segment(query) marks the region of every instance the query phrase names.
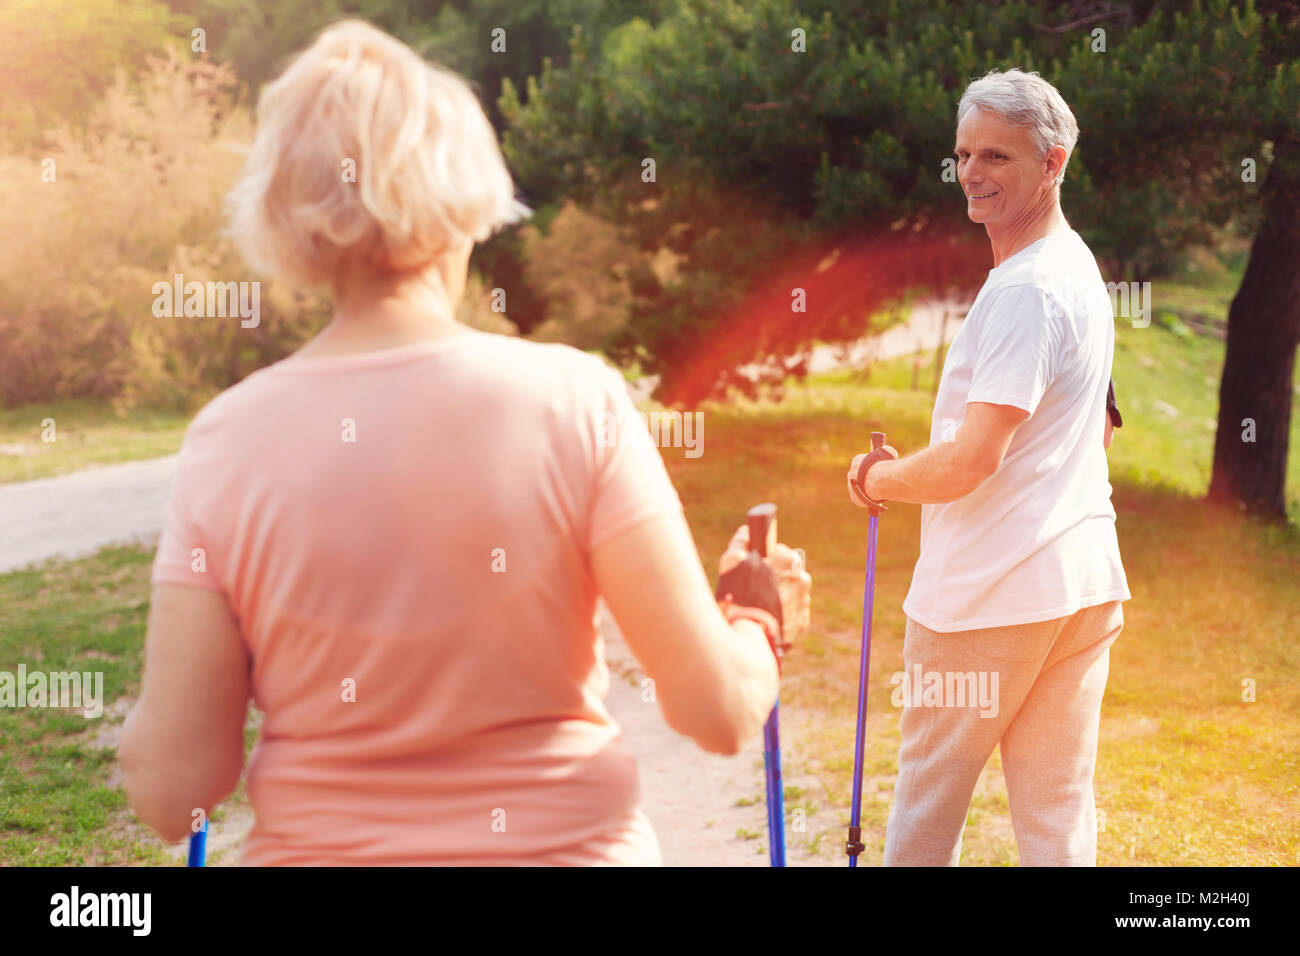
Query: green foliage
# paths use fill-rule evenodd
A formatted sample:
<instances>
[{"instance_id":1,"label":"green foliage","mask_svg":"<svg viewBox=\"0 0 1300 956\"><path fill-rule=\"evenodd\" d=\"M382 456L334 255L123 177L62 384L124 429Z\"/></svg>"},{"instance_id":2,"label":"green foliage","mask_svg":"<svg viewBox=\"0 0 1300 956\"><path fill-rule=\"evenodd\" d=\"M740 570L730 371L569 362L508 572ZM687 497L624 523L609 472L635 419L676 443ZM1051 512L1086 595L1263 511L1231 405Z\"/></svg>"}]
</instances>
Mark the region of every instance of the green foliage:
<instances>
[{"instance_id":1,"label":"green foliage","mask_svg":"<svg viewBox=\"0 0 1300 956\"><path fill-rule=\"evenodd\" d=\"M1085 235L1121 278L1143 280L1169 273L1186 246L1212 242L1220 226L1231 223L1242 234L1252 233L1259 223L1259 186L1273 160L1273 140L1300 137L1300 58L1280 61L1269 44L1287 35L1300 42L1300 20L1287 27L1257 13L1251 0L1239 8L1224 0L1196 1L1190 10L1167 16L1158 8L1147 21L1109 42L1106 53L1093 53L1085 39L1076 46L1062 72L1062 92L1075 111L1082 130L1078 149L1090 173L1089 202L1075 207L1068 189L1061 200L1068 214L1078 208ZM1256 160L1257 183L1242 181L1242 160Z\"/></svg>"},{"instance_id":2,"label":"green foliage","mask_svg":"<svg viewBox=\"0 0 1300 956\"><path fill-rule=\"evenodd\" d=\"M972 39L1009 51L1024 65L1033 67L1031 58L1018 56L1029 7L1011 3L991 9L982 4L949 5L822 3L797 6L792 0L759 0L751 3L684 0L655 27L635 19L612 32L595 56L586 40L577 38L569 68L544 72L523 108L507 96L507 152L528 188L534 188L529 172L546 162L561 166L573 155L590 155L591 165L613 178L633 159L652 155L666 171L693 164L713 181L739 185L748 193L801 218L813 217L826 227L887 225L903 214L928 210L953 189L939 180L940 161L950 153L956 98L966 81L997 64L991 53L977 52ZM807 53L792 51L794 29L805 32ZM591 192L592 184L570 176L569 192ZM954 206L947 218L957 222L961 211ZM559 164L550 154L559 145Z\"/></svg>"},{"instance_id":3,"label":"green foliage","mask_svg":"<svg viewBox=\"0 0 1300 956\"><path fill-rule=\"evenodd\" d=\"M1224 226L1248 234L1258 224L1259 187L1241 182L1241 159L1256 157L1261 182L1273 157L1271 141L1295 135L1300 123L1300 63L1285 56L1300 40L1298 28L1218 0L1169 17L1149 2L1099 24L1074 22L1070 6L1022 1L1001 4L766 0L681 0L657 24L634 18L598 42L577 33L567 67L548 66L527 84L526 97L507 84L501 98L507 155L525 190L552 201L571 196L616 222L632 224L644 250L666 246L687 259L687 276L675 283L644 283L628 351L662 373L681 355L712 349L721 309L736 305L774 266L802 257L813 262L855 240L916 241L932 255L936 237L984 239L965 218L958 186L940 175L952 149L957 101L968 82L993 68L1037 70L1058 87L1080 121L1081 136L1063 185L1062 208L1102 261L1107 277L1140 281L1168 272L1188 244L1211 241ZM765 323L748 349L721 351L706 392L738 383L726 369L767 355L796 356L811 340L863 334L881 303L908 286L978 285L989 266L986 244L982 255L950 252L950 268L928 281L911 271L928 265L903 256L886 275L863 274L857 298L838 282L799 319ZM690 401L701 389L677 392L667 385L660 395ZM640 179L645 158L655 160L655 182ZM1106 30L1106 52L1093 49L1097 28Z\"/></svg>"},{"instance_id":4,"label":"green foliage","mask_svg":"<svg viewBox=\"0 0 1300 956\"><path fill-rule=\"evenodd\" d=\"M520 86L528 77L540 73L547 58L561 64L568 58L570 38L576 28L598 37L635 14L654 16L661 0L444 0L431 4L423 0L281 0L263 5L245 0L170 0L186 25L184 33L197 26L207 30L210 54L219 61L231 60L239 76L254 92L274 76L330 22L348 16L368 21L405 41L424 56L456 70L476 86L493 121L499 120L495 104L507 79ZM495 29L504 30L505 51L491 49Z\"/></svg>"},{"instance_id":5,"label":"green foliage","mask_svg":"<svg viewBox=\"0 0 1300 956\"><path fill-rule=\"evenodd\" d=\"M605 82L592 56L589 37L576 30L570 60L566 69L545 61L539 78L529 76L523 96L513 81L506 77L498 106L508 127L501 143L517 180L536 205L569 195L588 198L594 194L593 178L599 170L607 180L617 153L603 149L599 157L589 154L594 144L607 142L613 128L606 111Z\"/></svg>"},{"instance_id":6,"label":"green foliage","mask_svg":"<svg viewBox=\"0 0 1300 956\"><path fill-rule=\"evenodd\" d=\"M13 672L21 661L32 671L102 672L103 718L91 720L72 710L52 707L7 709L0 725L0 859L7 865L161 864L167 860L156 840L145 840L129 816L120 782L114 780L114 725L138 693L147 613L151 552L139 546L107 549L79 563L49 563L38 568L0 575L0 667Z\"/></svg>"},{"instance_id":7,"label":"green foliage","mask_svg":"<svg viewBox=\"0 0 1300 956\"><path fill-rule=\"evenodd\" d=\"M278 0L274 3L258 3L247 0L169 0L185 25L184 33L199 27L205 31L209 56L219 62L231 61L239 78L248 84L254 94L286 65L290 57L308 45L318 32L332 21L347 15L359 16L407 40L420 4L413 0Z\"/></svg>"},{"instance_id":8,"label":"green foliage","mask_svg":"<svg viewBox=\"0 0 1300 956\"><path fill-rule=\"evenodd\" d=\"M87 399L57 399L0 410L0 483L24 481L70 473L93 466L157 457L175 453L180 446L191 416L183 412L138 408L120 415L107 402ZM47 419L53 419L53 434L46 429Z\"/></svg>"},{"instance_id":9,"label":"green foliage","mask_svg":"<svg viewBox=\"0 0 1300 956\"><path fill-rule=\"evenodd\" d=\"M145 54L159 51L180 23L160 0L5 0L0 5L0 115L4 116L3 135L11 148L25 151L39 144L42 133L53 121L74 119L99 99L119 69L132 73L144 64Z\"/></svg>"},{"instance_id":10,"label":"green foliage","mask_svg":"<svg viewBox=\"0 0 1300 956\"><path fill-rule=\"evenodd\" d=\"M568 59L571 39L576 31L598 39L634 15L654 16L661 4L658 0L450 0L440 5L436 15L422 23L412 36L416 46L425 55L452 68L474 81L500 129L500 115L495 108L507 82L516 88L544 70L546 62L562 63ZM493 50L493 32L503 30L504 51Z\"/></svg>"}]
</instances>

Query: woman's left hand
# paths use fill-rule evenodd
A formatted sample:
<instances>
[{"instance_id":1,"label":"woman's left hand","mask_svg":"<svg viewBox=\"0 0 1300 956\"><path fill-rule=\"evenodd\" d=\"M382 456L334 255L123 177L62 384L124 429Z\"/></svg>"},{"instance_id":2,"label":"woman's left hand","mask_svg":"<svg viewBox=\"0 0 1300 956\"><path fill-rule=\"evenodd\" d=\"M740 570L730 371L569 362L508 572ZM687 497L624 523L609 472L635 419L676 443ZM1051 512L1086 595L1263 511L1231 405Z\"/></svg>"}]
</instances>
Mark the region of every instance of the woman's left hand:
<instances>
[{"instance_id":1,"label":"woman's left hand","mask_svg":"<svg viewBox=\"0 0 1300 956\"><path fill-rule=\"evenodd\" d=\"M776 576L781 597L785 640L792 640L806 633L810 624L810 605L811 577L806 570L803 552L778 542L773 552L764 559ZM736 531L719 561L719 573L725 573L745 558L749 550L749 527L742 524Z\"/></svg>"}]
</instances>

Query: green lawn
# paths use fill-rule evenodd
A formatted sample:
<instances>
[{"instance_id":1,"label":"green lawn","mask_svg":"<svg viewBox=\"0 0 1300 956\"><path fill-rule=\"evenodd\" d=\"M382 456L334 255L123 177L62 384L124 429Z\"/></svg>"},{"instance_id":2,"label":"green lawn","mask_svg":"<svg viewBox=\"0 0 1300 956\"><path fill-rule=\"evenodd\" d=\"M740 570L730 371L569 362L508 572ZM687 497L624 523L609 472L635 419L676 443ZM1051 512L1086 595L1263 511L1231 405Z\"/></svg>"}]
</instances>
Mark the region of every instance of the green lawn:
<instances>
[{"instance_id":1,"label":"green lawn","mask_svg":"<svg viewBox=\"0 0 1300 956\"><path fill-rule=\"evenodd\" d=\"M50 707L7 710L0 719L0 865L106 865L174 863L180 858L130 816L116 767L115 749L123 718L139 692L153 551L135 545L106 548L90 558L71 562L49 562L37 568L0 575L0 670L15 672L20 661L31 671L103 672L103 718L93 720L71 710ZM214 829L245 804L242 783L234 796L213 813ZM250 750L256 735L250 728L246 742Z\"/></svg>"},{"instance_id":2,"label":"green lawn","mask_svg":"<svg viewBox=\"0 0 1300 956\"><path fill-rule=\"evenodd\" d=\"M0 409L0 483L28 480L64 474L94 465L110 464L171 454L178 450L191 416L183 413L138 409L119 416L108 403L85 400L64 400L58 402L27 405L11 409ZM46 422L53 418L52 429Z\"/></svg>"},{"instance_id":3,"label":"green lawn","mask_svg":"<svg viewBox=\"0 0 1300 956\"><path fill-rule=\"evenodd\" d=\"M1117 527L1133 599L1125 605L1126 628L1114 649L1097 776L1098 803L1106 817L1099 848L1103 865L1293 864L1300 849L1300 760L1290 742L1300 738L1300 689L1294 680L1300 661L1293 623L1300 618L1300 535L1217 510L1167 485L1153 487L1115 477ZM841 860L851 778L866 516L846 503L842 475L853 453L867 447L871 430L884 430L903 454L922 446L928 434L928 395L887 387L911 376L905 361L873 373L870 384L853 384L838 374L794 390L783 404L709 409L706 451L701 459L665 456L710 567L750 503L776 500L782 540L806 550L814 582L813 629L788 662L781 696L786 776L802 788L808 831L788 833L794 859ZM889 676L902 668L903 601L917 555L920 508L899 504L881 520L865 770L864 863L879 863L896 768L898 713L890 704ZM973 864L1007 864L1017 859L996 755L971 804L963 861ZM1126 426L1112 449L1127 445L1133 473L1144 473L1143 451L1164 446L1135 440ZM1156 328L1147 341L1173 353L1172 334ZM1245 680L1255 681L1256 703L1241 700ZM1193 454L1177 481L1194 483ZM1195 440L1180 435L1172 445L1195 450ZM1202 435L1200 453L1208 456L1212 436Z\"/></svg>"},{"instance_id":4,"label":"green lawn","mask_svg":"<svg viewBox=\"0 0 1300 956\"><path fill-rule=\"evenodd\" d=\"M42 569L0 575L0 668L14 673L20 660L30 671L101 671L103 675L105 717L92 720L66 709L38 708L7 711L0 723L0 865L35 865L156 863L164 860L158 841L141 839L140 829L130 819L116 774L114 750L96 745L97 735L117 724L124 715L115 703L138 689L148 592L149 555L137 548L113 548L83 561L48 564Z\"/></svg>"}]
</instances>

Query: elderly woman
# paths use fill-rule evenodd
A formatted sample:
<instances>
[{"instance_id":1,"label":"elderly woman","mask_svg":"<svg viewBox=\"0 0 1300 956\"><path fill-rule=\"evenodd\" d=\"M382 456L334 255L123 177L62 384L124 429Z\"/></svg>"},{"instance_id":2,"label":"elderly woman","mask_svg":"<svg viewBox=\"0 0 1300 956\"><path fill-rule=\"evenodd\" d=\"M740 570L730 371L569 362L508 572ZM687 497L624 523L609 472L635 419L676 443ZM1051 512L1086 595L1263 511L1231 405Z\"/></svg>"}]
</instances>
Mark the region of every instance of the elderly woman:
<instances>
[{"instance_id":1,"label":"elderly woman","mask_svg":"<svg viewBox=\"0 0 1300 956\"><path fill-rule=\"evenodd\" d=\"M637 769L603 703L609 679L592 616L602 595L648 675L668 723L709 751L733 755L761 726L778 691L776 607L715 600L664 466L617 373L579 350L476 332L454 321L472 245L521 215L495 136L466 83L374 28L354 21L331 26L262 93L257 137L231 201L234 231L254 265L305 283L329 282L336 298L334 320L297 354L251 375L204 407L187 432L155 564L143 690L119 748L130 801L139 818L174 842L236 786L244 766L244 724L249 696L266 715L246 781L255 821L241 857L246 864L657 864L659 845L641 809Z\"/></svg>"},{"instance_id":2,"label":"elderly woman","mask_svg":"<svg viewBox=\"0 0 1300 956\"><path fill-rule=\"evenodd\" d=\"M1108 650L1123 627L1122 602L1130 597L1116 536L1105 448L1110 438L1108 389L1114 344L1112 309L1095 258L1061 213L1060 186L1078 135L1077 121L1057 90L1035 73L992 72L967 86L958 106L955 157L970 220L985 226L995 263L948 353L936 399L929 447L900 460L892 448L856 456L848 472L849 497L864 508L887 500L922 503L921 550L907 598L904 663L913 685L903 695L899 773L885 844L885 864L956 865L972 789L993 748L999 745L1023 865L1096 865L1096 837L1093 786L1100 708L1108 673ZM931 692L937 674L946 693Z\"/></svg>"}]
</instances>

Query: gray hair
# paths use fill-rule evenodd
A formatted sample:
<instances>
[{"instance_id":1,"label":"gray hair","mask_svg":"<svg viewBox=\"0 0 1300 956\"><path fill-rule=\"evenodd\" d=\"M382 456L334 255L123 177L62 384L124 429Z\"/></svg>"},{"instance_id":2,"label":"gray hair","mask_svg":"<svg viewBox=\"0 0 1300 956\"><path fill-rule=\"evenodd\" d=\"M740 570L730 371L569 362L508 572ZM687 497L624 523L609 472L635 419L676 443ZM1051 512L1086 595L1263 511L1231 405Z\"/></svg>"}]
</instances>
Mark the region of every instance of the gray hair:
<instances>
[{"instance_id":1,"label":"gray hair","mask_svg":"<svg viewBox=\"0 0 1300 956\"><path fill-rule=\"evenodd\" d=\"M1026 129L1044 159L1055 144L1065 148L1066 159L1054 184L1058 186L1063 182L1066 166L1077 142L1079 130L1075 116L1057 89L1035 72L1026 73L1014 68L1005 72L991 71L968 85L959 102L957 110L958 125L976 108L988 110L1002 117L1008 123Z\"/></svg>"}]
</instances>

